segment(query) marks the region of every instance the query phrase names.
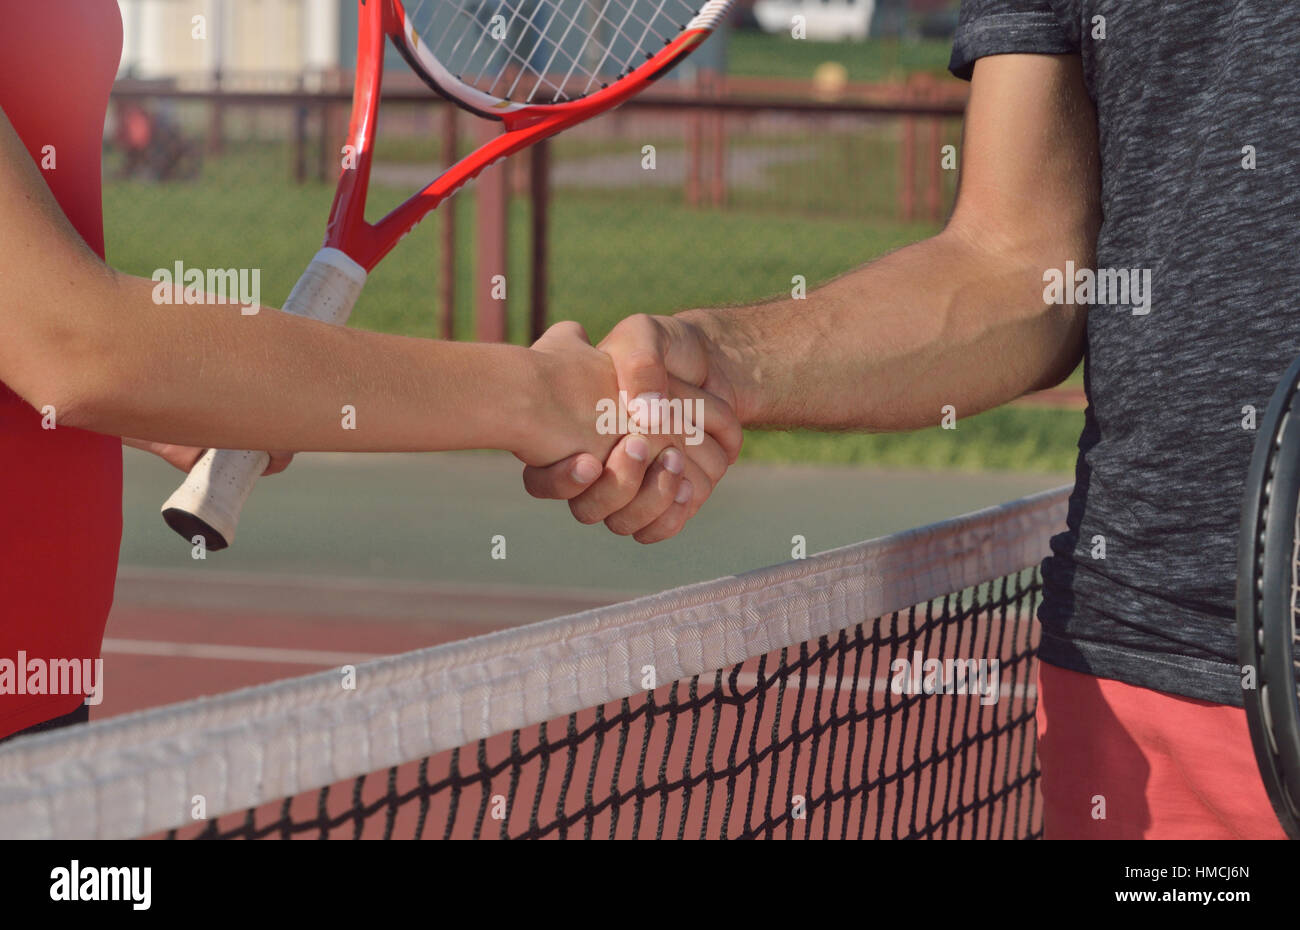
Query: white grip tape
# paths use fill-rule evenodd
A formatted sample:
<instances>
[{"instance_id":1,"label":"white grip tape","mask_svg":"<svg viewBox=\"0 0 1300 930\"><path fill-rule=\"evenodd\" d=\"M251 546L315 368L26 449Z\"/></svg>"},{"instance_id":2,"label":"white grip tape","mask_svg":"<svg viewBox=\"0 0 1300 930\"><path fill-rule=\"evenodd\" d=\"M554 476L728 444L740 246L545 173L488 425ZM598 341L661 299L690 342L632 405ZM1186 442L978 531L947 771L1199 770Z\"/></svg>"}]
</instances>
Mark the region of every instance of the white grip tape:
<instances>
[{"instance_id":1,"label":"white grip tape","mask_svg":"<svg viewBox=\"0 0 1300 930\"><path fill-rule=\"evenodd\" d=\"M223 548L233 541L241 508L270 461L266 452L209 449L191 470L188 477L163 505L162 511L177 510L193 515L213 529L222 539L206 541L209 548ZM364 285L367 274L363 268L339 250L326 247L318 252L291 292L282 309L287 312L334 324L345 324Z\"/></svg>"}]
</instances>

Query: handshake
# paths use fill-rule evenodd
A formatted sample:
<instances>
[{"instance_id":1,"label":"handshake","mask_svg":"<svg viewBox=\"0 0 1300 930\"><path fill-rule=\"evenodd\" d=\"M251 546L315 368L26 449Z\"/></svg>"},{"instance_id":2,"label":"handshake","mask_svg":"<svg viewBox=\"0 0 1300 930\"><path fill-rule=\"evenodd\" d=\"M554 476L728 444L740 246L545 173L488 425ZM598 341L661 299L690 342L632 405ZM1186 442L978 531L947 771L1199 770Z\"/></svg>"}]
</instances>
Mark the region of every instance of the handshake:
<instances>
[{"instance_id":1,"label":"handshake","mask_svg":"<svg viewBox=\"0 0 1300 930\"><path fill-rule=\"evenodd\" d=\"M439 344L439 350L455 351L438 373L446 382L433 405L425 404L419 419L437 428L437 435L413 439L410 428L397 429L398 415L386 438L375 439L370 451L396 451L393 434L406 450L497 448L509 450L525 463L524 485L534 497L568 500L573 515L585 525L603 521L612 532L649 543L675 536L702 505L737 456L743 439L735 390L716 362L723 358L697 324L682 317L633 316L623 320L597 348L592 346L580 325L570 322L553 325L530 349L497 345ZM124 438L126 444L149 451L188 473L207 450L194 446ZM283 471L294 457L291 453L272 451L264 476ZM416 402L430 397L428 390L408 392Z\"/></svg>"},{"instance_id":2,"label":"handshake","mask_svg":"<svg viewBox=\"0 0 1300 930\"><path fill-rule=\"evenodd\" d=\"M554 325L532 346L540 377L539 405L512 451L525 463L524 486L533 497L568 500L573 517L585 524L603 522L613 532L647 544L673 537L701 507L739 453L743 437L736 395L701 330L679 317L641 316L624 319L597 348L591 346L580 324L569 322Z\"/></svg>"}]
</instances>

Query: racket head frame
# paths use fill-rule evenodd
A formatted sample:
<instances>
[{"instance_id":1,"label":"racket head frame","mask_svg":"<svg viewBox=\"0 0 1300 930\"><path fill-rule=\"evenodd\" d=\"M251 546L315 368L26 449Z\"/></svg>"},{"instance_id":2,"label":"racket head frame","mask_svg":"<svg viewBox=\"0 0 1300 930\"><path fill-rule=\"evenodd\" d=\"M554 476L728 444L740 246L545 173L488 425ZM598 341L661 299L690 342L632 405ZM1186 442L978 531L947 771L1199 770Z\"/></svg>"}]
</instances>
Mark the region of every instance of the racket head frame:
<instances>
[{"instance_id":1,"label":"racket head frame","mask_svg":"<svg viewBox=\"0 0 1300 930\"><path fill-rule=\"evenodd\" d=\"M1278 819L1291 839L1300 839L1300 700L1297 695L1295 656L1296 561L1300 535L1297 524L1300 507L1300 362L1298 358L1289 368L1276 389L1260 425L1246 483L1238 548L1237 603L1238 649L1241 666L1255 669L1255 688L1243 690L1247 721L1261 775Z\"/></svg>"},{"instance_id":2,"label":"racket head frame","mask_svg":"<svg viewBox=\"0 0 1300 930\"><path fill-rule=\"evenodd\" d=\"M557 103L528 104L495 98L457 79L435 59L413 29L408 28L402 0L359 0L357 69L347 143L354 160L342 170L327 225L324 246L340 250L370 272L394 245L444 200L491 165L539 141L620 105L671 70L711 34L727 13L734 0L709 0L682 32L624 77L586 96ZM504 132L449 168L373 225L364 218L380 99L386 38L391 40L418 76L439 95L480 117L502 123Z\"/></svg>"}]
</instances>

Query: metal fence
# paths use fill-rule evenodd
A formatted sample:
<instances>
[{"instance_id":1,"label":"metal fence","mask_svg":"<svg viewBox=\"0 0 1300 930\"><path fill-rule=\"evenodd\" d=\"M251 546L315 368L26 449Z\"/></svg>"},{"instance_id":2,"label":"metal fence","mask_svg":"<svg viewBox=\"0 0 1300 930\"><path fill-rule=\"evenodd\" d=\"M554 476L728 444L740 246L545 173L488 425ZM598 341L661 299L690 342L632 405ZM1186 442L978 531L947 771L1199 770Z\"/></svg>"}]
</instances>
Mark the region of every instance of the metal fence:
<instances>
[{"instance_id":1,"label":"metal fence","mask_svg":"<svg viewBox=\"0 0 1300 930\"><path fill-rule=\"evenodd\" d=\"M597 337L625 315L760 299L816 284L937 228L952 203L964 86L938 83L839 88L831 100L806 84L704 77L682 92L639 99L492 169L427 220L375 271L353 319L360 326L415 335L527 341L550 319L578 319ZM174 265L260 268L264 303L278 306L320 242L347 123L350 95L346 90L250 92L188 90L120 81L111 101L105 151L105 214L109 262L141 276ZM379 217L496 129L419 90L398 85L386 90L373 174L370 219Z\"/></svg>"}]
</instances>

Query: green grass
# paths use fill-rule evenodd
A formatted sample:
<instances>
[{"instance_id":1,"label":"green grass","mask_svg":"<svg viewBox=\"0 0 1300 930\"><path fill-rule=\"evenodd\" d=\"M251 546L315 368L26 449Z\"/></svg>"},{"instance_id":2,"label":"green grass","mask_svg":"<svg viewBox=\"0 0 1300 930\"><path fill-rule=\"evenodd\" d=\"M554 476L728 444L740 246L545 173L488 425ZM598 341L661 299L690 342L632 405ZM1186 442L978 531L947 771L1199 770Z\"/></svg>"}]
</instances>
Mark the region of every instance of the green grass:
<instances>
[{"instance_id":1,"label":"green grass","mask_svg":"<svg viewBox=\"0 0 1300 930\"><path fill-rule=\"evenodd\" d=\"M723 306L789 294L792 275L803 275L810 288L880 254L933 234L935 226L845 215L809 215L775 207L737 189L728 210L688 208L677 190L640 188L616 191L564 191L552 201L549 304L552 320L577 319L597 341L618 321L637 312L664 313L692 306ZM109 262L123 271L144 276L179 260L192 267L261 268L263 304L278 306L318 246L333 192L332 183L291 184L287 150L277 146L233 146L224 158L208 158L197 181L166 184L110 180L105 183L105 218ZM899 435L838 435L803 432L750 434L744 456L748 459L944 468L1061 471L1072 467L1081 414L1011 407L960 422L956 431L931 430ZM371 330L429 337L437 335L441 212L421 225L375 270L354 313L353 325ZM810 163L774 167L772 183L793 188L786 201L830 202L844 193L832 182L873 150L871 137L826 150ZM510 340L525 342L528 299L528 205L521 197L510 205ZM457 196L457 338L473 338L473 188ZM400 201L409 190L376 186L371 217ZM894 195L892 184L882 182L877 196L883 209Z\"/></svg>"},{"instance_id":2,"label":"green grass","mask_svg":"<svg viewBox=\"0 0 1300 930\"><path fill-rule=\"evenodd\" d=\"M837 62L847 69L849 81L857 82L902 81L911 73L922 72L946 74L952 43L942 40L903 41L874 39L863 42L820 42L792 39L788 33L768 34L753 30L735 30L729 35L727 53L727 72L734 75L781 78L811 78L817 67L826 62Z\"/></svg>"},{"instance_id":3,"label":"green grass","mask_svg":"<svg viewBox=\"0 0 1300 930\"><path fill-rule=\"evenodd\" d=\"M779 197L784 208L813 215L869 216L890 217L900 213L898 204L903 164L900 124L895 119L870 123L853 131L840 130L818 133L811 155L792 160L775 160L764 169L762 183L756 187L734 182L729 189L729 205L741 208L770 208ZM728 138L729 149L790 147L795 153L811 147L807 135L800 137ZM928 148L918 144L913 174L918 211L926 211L925 192L929 177ZM944 171L941 175L942 204L951 203L956 191L956 171ZM949 119L941 124L941 144L959 143L959 125Z\"/></svg>"},{"instance_id":4,"label":"green grass","mask_svg":"<svg viewBox=\"0 0 1300 930\"><path fill-rule=\"evenodd\" d=\"M1015 407L1004 407L957 422L955 429L947 430L937 427L909 433L885 434L747 431L741 459L777 463L792 462L844 465L864 465L973 471L1067 472L1074 468L1078 437L1083 425L1083 412Z\"/></svg>"},{"instance_id":5,"label":"green grass","mask_svg":"<svg viewBox=\"0 0 1300 930\"><path fill-rule=\"evenodd\" d=\"M789 292L796 273L813 286L871 258L934 232L931 225L792 214L784 210L739 209L715 210L686 207L675 189L638 188L613 192L566 191L552 202L550 301L553 317L577 319L598 337L628 314L751 301ZM201 179L191 183L158 184L109 180L104 187L108 258L116 268L145 276L178 260L197 267L260 267L264 303L278 306L317 247L333 193L331 184L290 184L287 157L271 146L252 146L205 162ZM441 213L435 213L396 248L372 275L354 316L355 325L382 331L429 336L435 333ZM527 301L528 206L518 197L511 204L511 264L507 281L513 314L512 338L522 342ZM471 187L454 199L459 249L457 287L459 332L472 334L474 192ZM402 200L409 190L374 186L368 213L372 219ZM793 182L795 168L785 174Z\"/></svg>"}]
</instances>

